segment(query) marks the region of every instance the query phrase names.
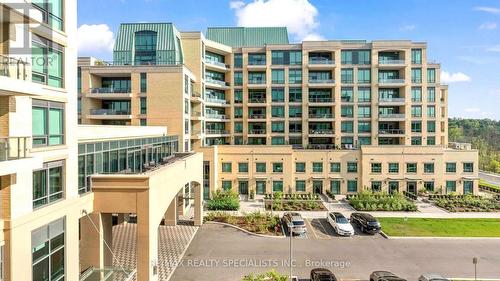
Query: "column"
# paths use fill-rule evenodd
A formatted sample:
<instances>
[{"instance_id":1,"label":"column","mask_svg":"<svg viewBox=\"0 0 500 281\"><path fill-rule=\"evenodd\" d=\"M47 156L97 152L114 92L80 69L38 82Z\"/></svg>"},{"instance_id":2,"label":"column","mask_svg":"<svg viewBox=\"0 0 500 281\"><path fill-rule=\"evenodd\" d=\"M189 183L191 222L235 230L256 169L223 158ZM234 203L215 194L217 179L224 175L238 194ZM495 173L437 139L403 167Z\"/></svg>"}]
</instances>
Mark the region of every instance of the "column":
<instances>
[{"instance_id":1,"label":"column","mask_svg":"<svg viewBox=\"0 0 500 281\"><path fill-rule=\"evenodd\" d=\"M169 206L166 212L164 217L164 221L165 225L169 226L173 226L177 225L178 216L177 207L178 202L177 201L177 197L176 195L172 201L171 201Z\"/></svg>"},{"instance_id":2,"label":"column","mask_svg":"<svg viewBox=\"0 0 500 281\"><path fill-rule=\"evenodd\" d=\"M158 224L151 222L152 225L150 225L149 199L148 201L149 193L147 192L138 193L137 225L137 281L158 281Z\"/></svg>"},{"instance_id":3,"label":"column","mask_svg":"<svg viewBox=\"0 0 500 281\"><path fill-rule=\"evenodd\" d=\"M92 266L96 268L102 268L106 266L112 266L113 257L110 251L104 242L106 242L109 247L112 247L112 215L109 213L92 213L87 216L83 216L80 220L81 224L80 260L81 265L83 269ZM94 226L97 226L97 231Z\"/></svg>"},{"instance_id":4,"label":"column","mask_svg":"<svg viewBox=\"0 0 500 281\"><path fill-rule=\"evenodd\" d=\"M203 223L203 207L202 202L203 197L202 186L198 183L191 183L195 185L194 188L194 225L197 226L201 226Z\"/></svg>"}]
</instances>

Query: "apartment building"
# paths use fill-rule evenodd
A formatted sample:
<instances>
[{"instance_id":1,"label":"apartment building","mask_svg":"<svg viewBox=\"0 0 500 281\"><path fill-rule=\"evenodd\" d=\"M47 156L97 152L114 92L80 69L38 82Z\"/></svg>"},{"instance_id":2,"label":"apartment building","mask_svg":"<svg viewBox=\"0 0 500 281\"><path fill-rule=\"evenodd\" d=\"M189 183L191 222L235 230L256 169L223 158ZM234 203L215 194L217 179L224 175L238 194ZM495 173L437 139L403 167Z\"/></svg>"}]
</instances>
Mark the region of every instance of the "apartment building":
<instances>
[{"instance_id":1,"label":"apartment building","mask_svg":"<svg viewBox=\"0 0 500 281\"><path fill-rule=\"evenodd\" d=\"M184 135L185 148L204 152L205 164L204 195L207 199L211 191L228 185L227 180L233 181L231 187L243 194L249 190L256 190L257 178L222 171L222 155L227 152L246 159L252 158L248 151L265 152L272 158L291 154L310 162L323 162L325 171L330 161L319 155L328 154L335 158L345 155L357 160L356 188L345 180L335 193L356 192L366 187L378 190L395 190L395 183L380 179L375 171L372 177L366 177L360 172L380 164L384 170L392 163L399 162L398 172L405 173L406 158L391 162L385 157L396 151L405 155L441 155L424 161L424 157L416 158L417 174L433 162L436 168L425 177L398 177L398 189L413 192L426 186L428 190L443 186L442 192L477 192L477 150L465 151L448 148L447 114L448 86L440 83L440 64L427 60L427 43L402 40L380 40L369 42L362 40L341 40L289 42L286 28L274 27L270 28L220 27L207 29L206 35L200 32L179 32L175 47L182 58L178 66L162 63L161 44L149 44L150 57L145 60L133 58L141 55L143 47L136 47L131 59L134 63L124 65L117 57L120 53L119 45L115 46L113 65L97 61L90 66L81 64L81 122L86 124L94 121L89 111L102 109L96 100L103 99L104 95L94 98L89 92L104 79L92 72L126 68L130 74L144 68L156 69L185 67L192 75L177 80L178 86L185 85L183 92L163 87L156 88L158 92L148 91L156 82L147 80L146 96L157 96L164 101L177 100L181 95L184 99L183 113L159 103L150 103L148 98L146 117L154 122L157 118L152 112L164 112L171 116L154 125L167 125L175 135ZM467 169L467 188L457 187L463 179L459 174L442 174L442 163L450 154L462 159L456 161L458 166L472 163L472 169ZM296 188L293 173L286 174L291 192L324 192L331 183L325 179L321 189L311 187L316 175L306 168L304 176L310 180ZM170 34L136 24L138 29L124 33L124 24L120 29L117 40L122 36L141 43L142 33L149 33L154 43ZM137 123L144 116L132 114L126 117ZM140 104L140 99L134 98L132 93L131 104ZM130 83L137 88L142 81L136 79ZM250 179L246 184L242 176ZM349 178L344 173L338 177ZM370 156L371 162L363 162ZM266 187L266 193L274 190ZM450 178L446 184L445 175Z\"/></svg>"}]
</instances>

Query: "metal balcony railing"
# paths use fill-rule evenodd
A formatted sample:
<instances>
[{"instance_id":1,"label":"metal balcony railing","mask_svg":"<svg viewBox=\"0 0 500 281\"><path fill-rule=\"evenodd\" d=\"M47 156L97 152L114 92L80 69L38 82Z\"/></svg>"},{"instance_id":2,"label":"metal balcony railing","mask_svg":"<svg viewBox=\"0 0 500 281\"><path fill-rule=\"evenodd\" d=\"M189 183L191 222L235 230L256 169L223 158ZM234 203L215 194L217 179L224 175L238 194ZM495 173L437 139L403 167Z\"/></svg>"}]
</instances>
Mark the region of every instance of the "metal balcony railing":
<instances>
[{"instance_id":1,"label":"metal balcony railing","mask_svg":"<svg viewBox=\"0 0 500 281\"><path fill-rule=\"evenodd\" d=\"M208 77L205 80L206 83L209 83L224 87L230 86L229 85L229 83L224 81L218 80Z\"/></svg>"},{"instance_id":2,"label":"metal balcony railing","mask_svg":"<svg viewBox=\"0 0 500 281\"><path fill-rule=\"evenodd\" d=\"M309 132L309 134L316 134L314 135L321 134L332 134L335 132L331 129L310 129Z\"/></svg>"},{"instance_id":3,"label":"metal balcony railing","mask_svg":"<svg viewBox=\"0 0 500 281\"><path fill-rule=\"evenodd\" d=\"M26 158L28 149L29 137L0 137L0 161L6 161L19 159Z\"/></svg>"},{"instance_id":4,"label":"metal balcony railing","mask_svg":"<svg viewBox=\"0 0 500 281\"><path fill-rule=\"evenodd\" d=\"M379 114L379 118L382 119L395 119L395 118L399 119L403 119L405 118L405 114L396 113L392 113L390 114Z\"/></svg>"},{"instance_id":5,"label":"metal balcony railing","mask_svg":"<svg viewBox=\"0 0 500 281\"><path fill-rule=\"evenodd\" d=\"M322 65L335 64L334 60L327 58L309 58L309 64L318 65Z\"/></svg>"},{"instance_id":6,"label":"metal balcony railing","mask_svg":"<svg viewBox=\"0 0 500 281\"><path fill-rule=\"evenodd\" d=\"M379 129L379 134L392 135L399 135L404 134L404 130L402 129Z\"/></svg>"},{"instance_id":7,"label":"metal balcony railing","mask_svg":"<svg viewBox=\"0 0 500 281\"><path fill-rule=\"evenodd\" d=\"M131 93L131 88L113 88L104 87L100 88L91 88L90 91L91 94L111 94L115 93L118 94Z\"/></svg>"},{"instance_id":8,"label":"metal balcony railing","mask_svg":"<svg viewBox=\"0 0 500 281\"><path fill-rule=\"evenodd\" d=\"M224 104L228 104L229 102L223 99L220 99L216 97L205 97L205 101L211 103Z\"/></svg>"},{"instance_id":9,"label":"metal balcony railing","mask_svg":"<svg viewBox=\"0 0 500 281\"><path fill-rule=\"evenodd\" d=\"M264 79L249 79L248 82L248 84L266 84L266 80Z\"/></svg>"},{"instance_id":10,"label":"metal balcony railing","mask_svg":"<svg viewBox=\"0 0 500 281\"><path fill-rule=\"evenodd\" d=\"M214 135L219 134L229 134L229 132L225 130L219 129L206 129L206 134Z\"/></svg>"},{"instance_id":11,"label":"metal balcony railing","mask_svg":"<svg viewBox=\"0 0 500 281\"><path fill-rule=\"evenodd\" d=\"M249 103L266 103L266 98L264 97L250 97L249 99Z\"/></svg>"},{"instance_id":12,"label":"metal balcony railing","mask_svg":"<svg viewBox=\"0 0 500 281\"><path fill-rule=\"evenodd\" d=\"M333 79L313 79L309 78L309 83L314 84L332 84L336 81Z\"/></svg>"},{"instance_id":13,"label":"metal balcony railing","mask_svg":"<svg viewBox=\"0 0 500 281\"><path fill-rule=\"evenodd\" d=\"M312 103L322 103L333 102L333 99L330 97L311 97L310 95L309 100L309 102Z\"/></svg>"},{"instance_id":14,"label":"metal balcony railing","mask_svg":"<svg viewBox=\"0 0 500 281\"><path fill-rule=\"evenodd\" d=\"M220 67L225 68L229 68L229 65L226 64L212 59L206 58L205 57L205 62L208 64L214 65Z\"/></svg>"},{"instance_id":15,"label":"metal balcony railing","mask_svg":"<svg viewBox=\"0 0 500 281\"><path fill-rule=\"evenodd\" d=\"M333 114L329 113L309 113L309 118L324 119L333 118Z\"/></svg>"},{"instance_id":16,"label":"metal balcony railing","mask_svg":"<svg viewBox=\"0 0 500 281\"><path fill-rule=\"evenodd\" d=\"M386 59L380 59L379 62L379 64L384 65L403 65L405 64L405 60Z\"/></svg>"},{"instance_id":17,"label":"metal balcony railing","mask_svg":"<svg viewBox=\"0 0 500 281\"><path fill-rule=\"evenodd\" d=\"M206 113L205 116L206 118L211 119L216 119L223 120L228 119L225 115L210 113Z\"/></svg>"},{"instance_id":18,"label":"metal balcony railing","mask_svg":"<svg viewBox=\"0 0 500 281\"><path fill-rule=\"evenodd\" d=\"M405 83L405 79L397 78L379 78L379 83L382 84L403 84Z\"/></svg>"},{"instance_id":19,"label":"metal balcony railing","mask_svg":"<svg viewBox=\"0 0 500 281\"><path fill-rule=\"evenodd\" d=\"M104 109L91 109L90 112L91 115L129 115L132 113L128 110L122 110Z\"/></svg>"},{"instance_id":20,"label":"metal balcony railing","mask_svg":"<svg viewBox=\"0 0 500 281\"><path fill-rule=\"evenodd\" d=\"M250 129L249 132L249 134L265 134L266 132L266 130L264 129Z\"/></svg>"},{"instance_id":21,"label":"metal balcony railing","mask_svg":"<svg viewBox=\"0 0 500 281\"><path fill-rule=\"evenodd\" d=\"M264 119L266 118L266 114L250 114L249 117L249 119Z\"/></svg>"},{"instance_id":22,"label":"metal balcony railing","mask_svg":"<svg viewBox=\"0 0 500 281\"><path fill-rule=\"evenodd\" d=\"M395 102L400 102L404 103L405 102L405 98L393 97L395 98L391 97L388 97L384 98L379 98L379 102L381 103L388 102L386 103Z\"/></svg>"},{"instance_id":23,"label":"metal balcony railing","mask_svg":"<svg viewBox=\"0 0 500 281\"><path fill-rule=\"evenodd\" d=\"M18 59L3 55L0 55L0 76L10 77L11 78L21 80L26 80L27 78L27 68L30 64L26 62Z\"/></svg>"},{"instance_id":24,"label":"metal balcony railing","mask_svg":"<svg viewBox=\"0 0 500 281\"><path fill-rule=\"evenodd\" d=\"M249 60L248 63L249 66L261 66L266 65L266 60Z\"/></svg>"}]
</instances>

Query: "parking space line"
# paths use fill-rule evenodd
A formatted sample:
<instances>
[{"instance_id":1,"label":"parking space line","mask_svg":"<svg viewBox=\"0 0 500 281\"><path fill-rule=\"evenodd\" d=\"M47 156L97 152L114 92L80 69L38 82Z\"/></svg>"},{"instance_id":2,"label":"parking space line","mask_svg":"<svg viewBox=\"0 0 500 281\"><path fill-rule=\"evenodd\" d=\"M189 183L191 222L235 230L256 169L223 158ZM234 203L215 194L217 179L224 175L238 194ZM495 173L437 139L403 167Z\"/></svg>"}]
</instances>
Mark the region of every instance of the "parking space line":
<instances>
[{"instance_id":1,"label":"parking space line","mask_svg":"<svg viewBox=\"0 0 500 281\"><path fill-rule=\"evenodd\" d=\"M311 223L310 219L306 219L306 221L307 221L312 232L315 238L318 239L318 237L315 231L314 232L314 228Z\"/></svg>"},{"instance_id":2,"label":"parking space line","mask_svg":"<svg viewBox=\"0 0 500 281\"><path fill-rule=\"evenodd\" d=\"M323 230L324 231L324 235L327 236L327 239L330 239L329 234L328 236L329 233L324 226L322 222L322 220L318 219L319 224Z\"/></svg>"}]
</instances>

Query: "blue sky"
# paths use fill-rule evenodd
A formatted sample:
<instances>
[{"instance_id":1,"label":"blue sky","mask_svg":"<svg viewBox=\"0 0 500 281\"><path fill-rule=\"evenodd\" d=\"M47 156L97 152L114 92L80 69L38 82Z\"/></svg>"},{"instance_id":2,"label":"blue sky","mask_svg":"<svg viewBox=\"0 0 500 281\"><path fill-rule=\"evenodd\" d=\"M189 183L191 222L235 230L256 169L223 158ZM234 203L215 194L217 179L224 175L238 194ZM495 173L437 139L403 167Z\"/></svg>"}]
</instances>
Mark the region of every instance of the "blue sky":
<instances>
[{"instance_id":1,"label":"blue sky","mask_svg":"<svg viewBox=\"0 0 500 281\"><path fill-rule=\"evenodd\" d=\"M78 0L79 55L91 55L105 59L111 59L113 39L121 22L173 22L180 31L205 31L208 26L231 26L240 25L247 26L278 25L288 27L291 41L305 39L409 39L415 41L426 41L428 45L428 59L440 62L450 85L449 96L449 114L453 117L481 118L500 119L500 0L494 0L360 0L354 1L340 0L154 0Z\"/></svg>"}]
</instances>

